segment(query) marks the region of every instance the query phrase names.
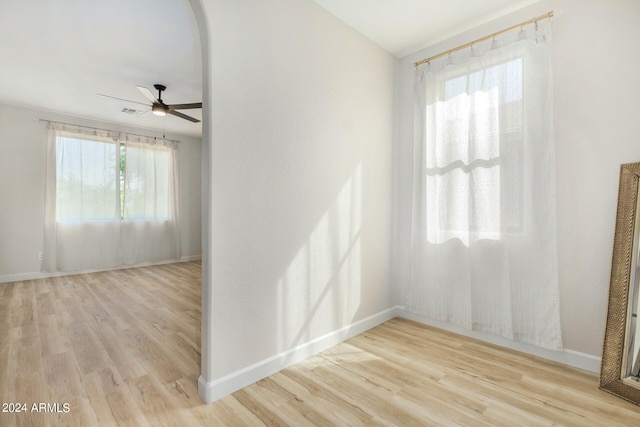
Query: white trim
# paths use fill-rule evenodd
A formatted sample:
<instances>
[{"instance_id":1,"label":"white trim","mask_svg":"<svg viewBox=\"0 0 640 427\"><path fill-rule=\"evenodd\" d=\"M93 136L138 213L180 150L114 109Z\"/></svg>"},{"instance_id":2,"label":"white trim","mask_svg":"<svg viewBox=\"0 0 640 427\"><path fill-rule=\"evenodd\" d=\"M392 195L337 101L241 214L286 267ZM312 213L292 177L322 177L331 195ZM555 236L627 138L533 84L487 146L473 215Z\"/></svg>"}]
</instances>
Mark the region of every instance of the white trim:
<instances>
[{"instance_id":1,"label":"white trim","mask_svg":"<svg viewBox=\"0 0 640 427\"><path fill-rule=\"evenodd\" d=\"M409 312L403 307L397 307L398 311L398 316L407 319L465 336L481 340L496 345L529 354L535 356L599 374L600 370L601 358L596 356L591 355L567 349L563 351L555 351L546 349L529 344L513 341L503 337L482 332L476 331L471 331L456 325L437 321Z\"/></svg>"},{"instance_id":2,"label":"white trim","mask_svg":"<svg viewBox=\"0 0 640 427\"><path fill-rule=\"evenodd\" d=\"M285 368L323 351L398 316L402 309L401 307L393 307L329 333L292 349L282 352L271 357L212 381L208 381L201 375L198 380L198 391L201 398L205 403L210 403L273 374Z\"/></svg>"},{"instance_id":3,"label":"white trim","mask_svg":"<svg viewBox=\"0 0 640 427\"><path fill-rule=\"evenodd\" d=\"M502 337L476 331L469 331L455 325L434 321L406 311L403 306L396 306L376 314L289 350L278 354L220 378L213 381L208 381L201 375L198 380L198 394L205 403L210 403L316 354L396 317L400 317L487 342L493 344L592 372L599 373L601 358L595 356L567 349L563 351L554 351L527 344L512 341Z\"/></svg>"},{"instance_id":4,"label":"white trim","mask_svg":"<svg viewBox=\"0 0 640 427\"><path fill-rule=\"evenodd\" d=\"M201 255L193 255L191 256L184 256L177 260L171 260L149 263L143 263L132 265L121 265L112 267L69 272L56 272L52 273L48 272L39 272L23 273L4 275L0 276L0 284L5 283L21 281L42 279L72 275L93 273L97 272L117 270L131 268L135 268L151 266L184 262L201 260Z\"/></svg>"}]
</instances>

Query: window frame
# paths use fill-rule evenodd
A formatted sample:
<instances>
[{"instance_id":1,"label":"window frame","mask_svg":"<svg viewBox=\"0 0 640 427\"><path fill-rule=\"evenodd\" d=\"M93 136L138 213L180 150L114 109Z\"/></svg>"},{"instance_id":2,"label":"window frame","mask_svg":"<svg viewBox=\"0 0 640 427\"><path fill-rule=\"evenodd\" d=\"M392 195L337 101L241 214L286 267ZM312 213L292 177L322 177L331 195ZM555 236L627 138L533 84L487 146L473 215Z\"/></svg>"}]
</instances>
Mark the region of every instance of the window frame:
<instances>
[{"instance_id":1,"label":"window frame","mask_svg":"<svg viewBox=\"0 0 640 427\"><path fill-rule=\"evenodd\" d=\"M127 221L164 222L171 220L172 216L171 202L172 198L170 188L166 189L167 193L165 197L167 205L165 209L166 215L151 219L144 216L140 217L134 216L127 217L125 213L127 194L126 186L127 180L127 149L128 141L124 139L90 134L80 131L58 130L55 137L56 172L55 176L56 188L55 196L56 202L55 219L56 223L102 223ZM58 164L60 153L60 145L62 139L69 139L77 141L81 144L85 142L107 144L112 144L116 146L114 163L113 167L115 171L114 188L114 198L115 204L113 216L95 217L85 217L81 214L64 216L60 215L59 173ZM167 171L166 180L172 180L171 174L177 173L173 164ZM139 148L148 143L140 143ZM170 157L167 162L172 162Z\"/></svg>"},{"instance_id":2,"label":"window frame","mask_svg":"<svg viewBox=\"0 0 640 427\"><path fill-rule=\"evenodd\" d=\"M525 233L525 174L524 170L525 154L525 116L524 105L526 69L526 55L522 52L513 52L507 59L497 58L489 64L463 64L439 71L432 89L435 96L432 101L437 103L450 101L446 96L446 86L448 82L462 77L468 80L473 74L511 63L519 60L521 64L520 69L520 97L512 102L519 102L519 128L511 129L503 126L505 110L509 108L510 102L500 103L498 109L500 127L498 131L498 158L481 159L480 163L495 162L501 171L500 186L500 200L517 197L517 213L509 215L502 203L500 205L500 214L501 218L499 229L483 230L483 226L475 221L469 221L466 226L453 224L449 217L445 217L444 222L438 221L435 233L445 233L449 234L464 233L478 233L488 236L492 235L498 237L503 234L520 235ZM429 177L443 177L459 168L451 165L458 162L462 163L467 175L474 169L482 165L471 166L476 160L468 162L459 159L450 162L446 165L439 165L435 167L429 167L429 148L425 148L425 192L429 192ZM510 169L520 170L515 180ZM465 120L470 123L474 120L471 115L466 115ZM506 168L509 176L504 180L502 171ZM516 189L511 190L508 188L516 180ZM435 144L446 144L450 143L446 139ZM512 146L517 147L509 153L504 153ZM426 144L430 144L427 129ZM465 149L469 149L469 140L467 139ZM501 219L508 218L506 225ZM511 167L514 163L518 166Z\"/></svg>"}]
</instances>

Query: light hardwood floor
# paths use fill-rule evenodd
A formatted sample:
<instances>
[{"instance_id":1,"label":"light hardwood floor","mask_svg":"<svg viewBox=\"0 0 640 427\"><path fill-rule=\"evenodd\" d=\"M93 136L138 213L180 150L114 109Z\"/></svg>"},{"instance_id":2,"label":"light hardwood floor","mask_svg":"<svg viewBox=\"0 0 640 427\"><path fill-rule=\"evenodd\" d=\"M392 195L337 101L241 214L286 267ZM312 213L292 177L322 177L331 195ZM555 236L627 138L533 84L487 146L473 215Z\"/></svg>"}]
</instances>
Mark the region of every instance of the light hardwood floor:
<instances>
[{"instance_id":1,"label":"light hardwood floor","mask_svg":"<svg viewBox=\"0 0 640 427\"><path fill-rule=\"evenodd\" d=\"M0 284L0 403L26 403L28 413L0 413L0 426L120 425L125 426L208 426L315 425L326 426L391 425L536 426L563 425L590 426L640 425L640 408L598 390L598 377L592 374L397 318L207 406L197 396L200 354L200 266L197 262L167 265L4 284ZM62 412L30 413L33 404L45 403Z\"/></svg>"}]
</instances>

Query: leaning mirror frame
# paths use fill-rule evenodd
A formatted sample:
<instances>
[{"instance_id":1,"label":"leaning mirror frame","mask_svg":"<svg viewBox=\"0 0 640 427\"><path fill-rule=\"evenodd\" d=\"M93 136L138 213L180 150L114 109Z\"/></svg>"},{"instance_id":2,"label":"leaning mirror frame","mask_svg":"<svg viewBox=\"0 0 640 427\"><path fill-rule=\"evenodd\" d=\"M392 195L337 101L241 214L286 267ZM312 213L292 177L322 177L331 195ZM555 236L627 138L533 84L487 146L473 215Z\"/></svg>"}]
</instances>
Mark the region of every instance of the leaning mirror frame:
<instances>
[{"instance_id":1,"label":"leaning mirror frame","mask_svg":"<svg viewBox=\"0 0 640 427\"><path fill-rule=\"evenodd\" d=\"M638 234L636 228L638 222L638 194L640 178L640 163L621 164L612 264L607 317L604 340L600 377L600 389L608 392L635 404L640 406L640 383L626 377L627 356L630 350L626 346L630 332L627 327L630 316L630 302L633 298L630 294L634 287L635 270L639 267L636 261L637 251Z\"/></svg>"}]
</instances>

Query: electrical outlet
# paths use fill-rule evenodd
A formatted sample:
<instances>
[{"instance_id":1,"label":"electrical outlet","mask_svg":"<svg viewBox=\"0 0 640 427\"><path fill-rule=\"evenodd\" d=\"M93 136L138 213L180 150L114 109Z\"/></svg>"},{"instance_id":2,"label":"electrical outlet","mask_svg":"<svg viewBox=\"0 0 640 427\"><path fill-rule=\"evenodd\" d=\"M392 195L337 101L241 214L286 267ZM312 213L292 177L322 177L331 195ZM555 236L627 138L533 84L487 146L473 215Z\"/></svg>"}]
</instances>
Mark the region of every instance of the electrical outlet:
<instances>
[{"instance_id":1,"label":"electrical outlet","mask_svg":"<svg viewBox=\"0 0 640 427\"><path fill-rule=\"evenodd\" d=\"M40 262L44 261L43 260L43 252L39 252L39 253L38 257Z\"/></svg>"}]
</instances>

